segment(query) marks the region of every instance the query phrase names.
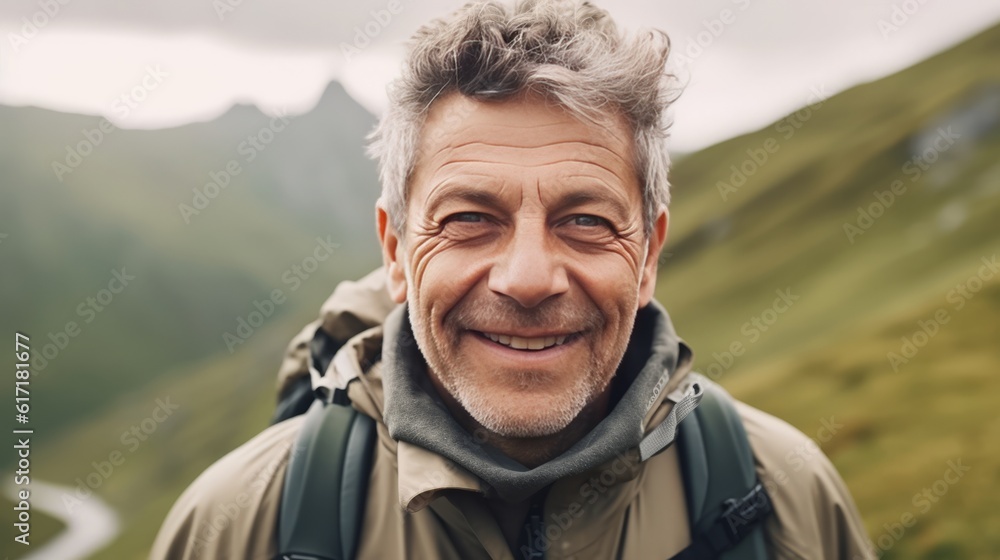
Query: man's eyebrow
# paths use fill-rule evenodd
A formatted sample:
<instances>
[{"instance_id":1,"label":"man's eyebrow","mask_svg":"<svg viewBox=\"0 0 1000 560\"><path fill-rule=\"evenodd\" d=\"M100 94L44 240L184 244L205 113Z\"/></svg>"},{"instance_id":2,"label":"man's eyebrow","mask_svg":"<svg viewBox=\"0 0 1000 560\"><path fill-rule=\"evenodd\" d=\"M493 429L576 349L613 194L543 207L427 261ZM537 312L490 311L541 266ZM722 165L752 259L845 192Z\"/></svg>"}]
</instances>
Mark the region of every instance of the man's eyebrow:
<instances>
[{"instance_id":1,"label":"man's eyebrow","mask_svg":"<svg viewBox=\"0 0 1000 560\"><path fill-rule=\"evenodd\" d=\"M427 208L427 214L433 214L446 202L458 199L480 206L496 210L500 210L505 206L501 198L491 186L486 188L473 186L462 183L443 184L439 191L432 196Z\"/></svg>"},{"instance_id":2,"label":"man's eyebrow","mask_svg":"<svg viewBox=\"0 0 1000 560\"><path fill-rule=\"evenodd\" d=\"M611 206L613 211L621 218L625 218L629 215L629 211L627 207L618 197L611 195L603 195L595 192L591 189L575 189L567 193L558 196L553 205L552 210L558 212L589 204L606 204Z\"/></svg>"}]
</instances>

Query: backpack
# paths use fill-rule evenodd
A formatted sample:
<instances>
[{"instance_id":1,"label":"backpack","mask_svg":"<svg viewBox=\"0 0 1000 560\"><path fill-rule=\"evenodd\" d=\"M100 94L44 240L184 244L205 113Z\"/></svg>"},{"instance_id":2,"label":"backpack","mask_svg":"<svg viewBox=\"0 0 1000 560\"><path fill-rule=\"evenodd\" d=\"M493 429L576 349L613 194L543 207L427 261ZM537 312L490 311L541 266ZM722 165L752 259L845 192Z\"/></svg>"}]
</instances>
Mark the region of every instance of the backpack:
<instances>
[{"instance_id":1,"label":"backpack","mask_svg":"<svg viewBox=\"0 0 1000 560\"><path fill-rule=\"evenodd\" d=\"M278 560L354 560L361 531L368 483L377 436L374 420L351 407L344 389L329 395L314 395L309 375L298 379L282 393L271 424L302 414L307 415L293 448L285 477L278 519ZM702 378L703 396L696 409L678 424L676 437L691 531L691 545L668 560L747 560L768 558L762 522L774 511L769 496L757 478L752 452L743 425L729 395L718 385ZM310 345L310 368L324 373L340 345L319 328Z\"/></svg>"}]
</instances>

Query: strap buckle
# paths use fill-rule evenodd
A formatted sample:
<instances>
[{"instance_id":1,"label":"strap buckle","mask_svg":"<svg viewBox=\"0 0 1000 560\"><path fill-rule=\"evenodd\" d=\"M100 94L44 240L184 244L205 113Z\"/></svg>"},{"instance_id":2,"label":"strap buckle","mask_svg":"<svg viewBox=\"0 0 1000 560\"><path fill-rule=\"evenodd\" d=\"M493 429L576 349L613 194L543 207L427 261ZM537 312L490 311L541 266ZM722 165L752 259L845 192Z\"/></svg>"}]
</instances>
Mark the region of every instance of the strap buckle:
<instances>
[{"instance_id":1,"label":"strap buckle","mask_svg":"<svg viewBox=\"0 0 1000 560\"><path fill-rule=\"evenodd\" d=\"M712 529L713 537L721 533L723 539L713 538L712 546L721 552L733 547L741 541L761 522L773 512L773 506L769 497L762 484L759 481L747 495L739 499L730 498L724 502L725 510L715 526L723 530ZM721 549L716 547L723 544L720 540L726 541Z\"/></svg>"}]
</instances>

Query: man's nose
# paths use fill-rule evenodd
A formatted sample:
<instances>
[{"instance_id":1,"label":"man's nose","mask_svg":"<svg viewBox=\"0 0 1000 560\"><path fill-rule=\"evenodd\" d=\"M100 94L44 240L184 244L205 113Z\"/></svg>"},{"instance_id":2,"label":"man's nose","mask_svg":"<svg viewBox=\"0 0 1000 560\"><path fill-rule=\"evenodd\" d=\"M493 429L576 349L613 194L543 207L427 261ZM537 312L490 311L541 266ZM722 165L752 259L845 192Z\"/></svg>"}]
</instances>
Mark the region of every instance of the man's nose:
<instances>
[{"instance_id":1,"label":"man's nose","mask_svg":"<svg viewBox=\"0 0 1000 560\"><path fill-rule=\"evenodd\" d=\"M550 297L566 292L569 287L568 275L557 254L548 247L544 222L531 224L518 224L507 244L502 249L489 273L489 287L492 291L510 297L526 308L534 307Z\"/></svg>"}]
</instances>

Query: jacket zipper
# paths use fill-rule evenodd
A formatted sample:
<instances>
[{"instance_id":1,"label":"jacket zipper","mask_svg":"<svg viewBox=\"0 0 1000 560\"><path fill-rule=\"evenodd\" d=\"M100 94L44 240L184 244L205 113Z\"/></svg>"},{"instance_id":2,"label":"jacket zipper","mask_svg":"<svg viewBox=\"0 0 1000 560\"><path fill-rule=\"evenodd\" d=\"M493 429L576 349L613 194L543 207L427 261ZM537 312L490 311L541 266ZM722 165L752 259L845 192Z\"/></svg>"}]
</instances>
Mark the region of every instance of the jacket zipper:
<instances>
[{"instance_id":1,"label":"jacket zipper","mask_svg":"<svg viewBox=\"0 0 1000 560\"><path fill-rule=\"evenodd\" d=\"M544 560L545 556L544 549L540 549L536 545L545 543L545 532L543 512L544 499L539 499L535 498L532 502L525 524L524 529L527 542L526 546L522 546L521 550L524 560Z\"/></svg>"}]
</instances>

